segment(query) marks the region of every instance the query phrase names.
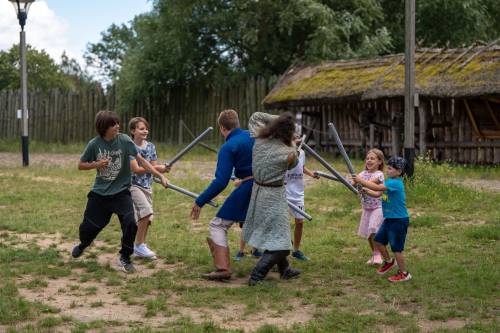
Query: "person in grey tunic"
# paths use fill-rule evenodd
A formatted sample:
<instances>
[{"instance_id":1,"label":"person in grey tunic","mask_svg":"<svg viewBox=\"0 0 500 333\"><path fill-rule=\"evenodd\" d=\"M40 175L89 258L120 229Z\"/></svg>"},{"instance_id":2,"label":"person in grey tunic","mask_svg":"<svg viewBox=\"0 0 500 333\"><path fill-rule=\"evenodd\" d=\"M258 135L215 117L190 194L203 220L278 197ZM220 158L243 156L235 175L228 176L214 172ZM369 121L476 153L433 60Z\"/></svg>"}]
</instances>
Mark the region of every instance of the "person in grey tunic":
<instances>
[{"instance_id":1,"label":"person in grey tunic","mask_svg":"<svg viewBox=\"0 0 500 333\"><path fill-rule=\"evenodd\" d=\"M291 268L287 259L291 247L290 226L288 218L288 207L285 194L284 179L287 170L297 165L297 150L292 141L295 130L295 124L293 115L287 112L278 117L256 112L249 120L249 128L252 134L256 135L256 140L253 150L252 164L254 180L250 202L243 230L243 239L251 246L265 250L260 260L252 271L248 284L254 285L263 280L269 271L274 265L278 266L281 278L288 279L298 276L300 271Z\"/></svg>"}]
</instances>

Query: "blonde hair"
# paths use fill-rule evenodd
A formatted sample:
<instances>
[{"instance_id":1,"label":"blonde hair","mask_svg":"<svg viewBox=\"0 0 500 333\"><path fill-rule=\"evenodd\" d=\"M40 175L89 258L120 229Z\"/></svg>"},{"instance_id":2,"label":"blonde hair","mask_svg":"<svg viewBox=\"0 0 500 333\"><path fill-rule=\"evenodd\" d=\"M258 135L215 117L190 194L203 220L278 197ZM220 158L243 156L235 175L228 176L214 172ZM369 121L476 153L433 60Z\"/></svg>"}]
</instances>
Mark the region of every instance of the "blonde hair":
<instances>
[{"instance_id":1,"label":"blonde hair","mask_svg":"<svg viewBox=\"0 0 500 333\"><path fill-rule=\"evenodd\" d=\"M142 117L133 117L129 122L129 131L132 138L134 138L132 131L136 129L138 124L142 122L146 127L149 131L149 123Z\"/></svg>"},{"instance_id":2,"label":"blonde hair","mask_svg":"<svg viewBox=\"0 0 500 333\"><path fill-rule=\"evenodd\" d=\"M380 150L375 148L369 150L366 155L367 156L371 153L375 154L377 157L380 162L381 160L381 163L378 168L378 170L382 171L384 170L385 162L384 163L385 158L384 153Z\"/></svg>"},{"instance_id":3,"label":"blonde hair","mask_svg":"<svg viewBox=\"0 0 500 333\"><path fill-rule=\"evenodd\" d=\"M217 121L218 125L223 127L227 130L232 130L232 129L240 127L239 119L238 115L236 111L231 109L228 109L224 110L220 113Z\"/></svg>"}]
</instances>

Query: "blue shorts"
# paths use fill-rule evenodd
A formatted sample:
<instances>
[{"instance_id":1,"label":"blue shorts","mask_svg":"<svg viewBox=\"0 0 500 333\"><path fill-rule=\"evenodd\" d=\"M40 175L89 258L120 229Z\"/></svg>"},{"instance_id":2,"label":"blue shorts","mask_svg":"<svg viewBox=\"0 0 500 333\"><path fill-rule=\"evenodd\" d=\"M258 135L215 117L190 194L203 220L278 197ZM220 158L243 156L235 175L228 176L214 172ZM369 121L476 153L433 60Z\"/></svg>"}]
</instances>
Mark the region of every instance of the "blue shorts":
<instances>
[{"instance_id":1,"label":"blue shorts","mask_svg":"<svg viewBox=\"0 0 500 333\"><path fill-rule=\"evenodd\" d=\"M404 248L406 236L409 223L409 218L390 218L385 219L378 231L374 239L377 242L384 245L390 244L391 250L394 252L402 252Z\"/></svg>"}]
</instances>

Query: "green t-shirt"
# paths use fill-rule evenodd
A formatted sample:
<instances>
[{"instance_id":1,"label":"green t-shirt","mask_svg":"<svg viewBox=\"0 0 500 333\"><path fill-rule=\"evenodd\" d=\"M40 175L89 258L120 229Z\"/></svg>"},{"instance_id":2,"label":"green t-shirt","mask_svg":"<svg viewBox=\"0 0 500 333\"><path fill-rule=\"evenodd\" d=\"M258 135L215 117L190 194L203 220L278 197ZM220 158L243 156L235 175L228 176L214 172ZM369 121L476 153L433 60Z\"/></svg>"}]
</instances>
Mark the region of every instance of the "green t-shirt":
<instances>
[{"instance_id":1,"label":"green t-shirt","mask_svg":"<svg viewBox=\"0 0 500 333\"><path fill-rule=\"evenodd\" d=\"M107 141L100 136L98 136L89 141L80 159L83 162L93 162L105 158L111 160L106 169L97 171L96 178L93 186L92 191L100 195L112 195L127 189L131 186L131 172L129 156L136 156L138 153L136 146L129 136L121 133L111 141Z\"/></svg>"}]
</instances>

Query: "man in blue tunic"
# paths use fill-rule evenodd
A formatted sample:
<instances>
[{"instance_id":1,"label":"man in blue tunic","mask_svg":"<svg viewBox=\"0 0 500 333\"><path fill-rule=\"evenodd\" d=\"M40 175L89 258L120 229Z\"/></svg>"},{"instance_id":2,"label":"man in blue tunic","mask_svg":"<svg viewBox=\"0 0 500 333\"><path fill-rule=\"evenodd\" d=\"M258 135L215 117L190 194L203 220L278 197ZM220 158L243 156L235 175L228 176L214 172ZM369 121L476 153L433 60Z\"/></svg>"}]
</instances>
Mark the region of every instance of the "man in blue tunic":
<instances>
[{"instance_id":1,"label":"man in blue tunic","mask_svg":"<svg viewBox=\"0 0 500 333\"><path fill-rule=\"evenodd\" d=\"M229 251L227 239L227 230L235 223L241 223L245 220L253 186L252 163L252 151L255 140L251 136L249 131L240 129L238 114L233 110L224 110L219 114L218 121L220 133L225 137L225 142L221 147L219 152L215 177L211 183L195 201L190 215L194 220L198 219L202 207L224 190L230 181L233 169L236 177L242 180L241 185L236 188L228 197L214 219L210 223L209 230L210 236L207 240L214 262L216 270L210 273L203 274L202 277L211 280L221 280L230 279L231 275Z\"/></svg>"}]
</instances>

